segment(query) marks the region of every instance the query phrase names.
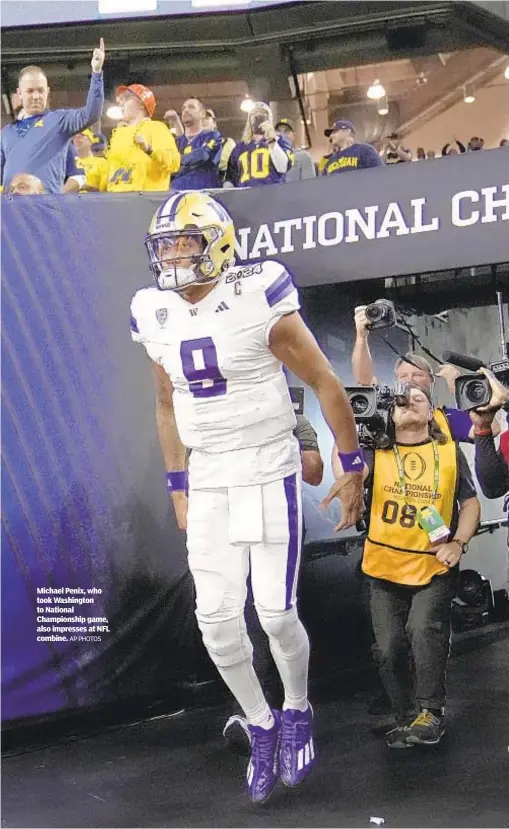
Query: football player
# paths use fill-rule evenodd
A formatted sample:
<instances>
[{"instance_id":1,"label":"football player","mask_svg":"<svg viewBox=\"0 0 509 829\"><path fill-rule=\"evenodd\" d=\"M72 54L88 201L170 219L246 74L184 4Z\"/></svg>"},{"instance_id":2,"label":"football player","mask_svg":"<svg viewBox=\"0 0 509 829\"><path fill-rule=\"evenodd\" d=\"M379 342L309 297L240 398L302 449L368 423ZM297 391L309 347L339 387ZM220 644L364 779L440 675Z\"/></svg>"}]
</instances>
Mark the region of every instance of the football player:
<instances>
[{"instance_id":1,"label":"football player","mask_svg":"<svg viewBox=\"0 0 509 829\"><path fill-rule=\"evenodd\" d=\"M251 187L268 185L285 182L288 170L292 167L295 158L291 143L284 135L277 135L273 124L272 113L269 107L262 102L256 104L252 111L248 115L242 139L233 150L229 159L226 177L235 187Z\"/></svg>"},{"instance_id":2,"label":"football player","mask_svg":"<svg viewBox=\"0 0 509 829\"><path fill-rule=\"evenodd\" d=\"M179 528L186 530L189 564L196 587L196 615L205 646L218 671L244 711L253 740L247 774L248 796L260 803L269 797L279 776L286 785L295 786L308 774L316 760L312 731L312 711L307 699L309 641L296 609L296 584L299 567L301 528L301 462L298 442L293 434L296 422L282 363L312 388L334 435L347 477L331 489L343 503L341 528L355 524L363 512L363 464L352 411L342 385L298 313L299 299L292 278L283 265L269 259L246 268L233 267L235 235L231 217L220 203L202 191L174 194L163 203L153 218L145 241L155 285L136 292L131 305L132 338L144 345L152 362L157 392L157 424L170 493ZM282 712L269 708L252 665L252 647L246 633L244 613L248 572L259 619L266 634L286 694Z\"/></svg>"}]
</instances>

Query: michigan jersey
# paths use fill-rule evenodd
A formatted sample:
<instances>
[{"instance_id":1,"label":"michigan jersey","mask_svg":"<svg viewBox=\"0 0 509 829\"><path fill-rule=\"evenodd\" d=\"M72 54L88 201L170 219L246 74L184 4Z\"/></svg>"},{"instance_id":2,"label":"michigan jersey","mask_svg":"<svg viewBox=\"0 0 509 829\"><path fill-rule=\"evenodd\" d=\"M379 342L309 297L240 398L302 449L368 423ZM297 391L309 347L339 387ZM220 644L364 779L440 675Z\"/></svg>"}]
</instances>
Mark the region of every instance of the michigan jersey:
<instances>
[{"instance_id":1,"label":"michigan jersey","mask_svg":"<svg viewBox=\"0 0 509 829\"><path fill-rule=\"evenodd\" d=\"M281 364L268 347L271 327L283 316L299 309L298 295L290 274L279 262L267 261L250 266L231 268L205 298L195 304L188 303L179 293L151 287L138 291L131 304L131 328L133 340L143 344L152 360L164 367L174 387L173 402L178 431L183 444L191 449L190 479L193 486L231 486L266 482L298 471L300 460L297 442L293 436L296 419Z\"/></svg>"}]
</instances>

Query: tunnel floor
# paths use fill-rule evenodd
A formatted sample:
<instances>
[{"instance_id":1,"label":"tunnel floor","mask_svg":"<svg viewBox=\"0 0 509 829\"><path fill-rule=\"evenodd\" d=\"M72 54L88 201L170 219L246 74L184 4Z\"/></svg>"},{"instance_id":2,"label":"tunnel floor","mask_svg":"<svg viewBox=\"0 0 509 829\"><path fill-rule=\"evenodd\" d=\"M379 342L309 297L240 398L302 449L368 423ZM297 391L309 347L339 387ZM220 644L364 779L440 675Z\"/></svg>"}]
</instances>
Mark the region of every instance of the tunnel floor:
<instances>
[{"instance_id":1,"label":"tunnel floor","mask_svg":"<svg viewBox=\"0 0 509 829\"><path fill-rule=\"evenodd\" d=\"M246 759L231 754L223 743L221 732L227 708L202 709L140 723L124 729L4 759L2 775L2 826L13 827L353 827L371 827L370 818L383 818L385 829L393 827L509 827L509 631L504 637L453 657L449 666L449 700L446 735L438 747L398 751L386 749L376 720L366 712L371 694L364 690L350 697L315 705L316 742L321 762L313 773L299 788L290 790L279 784L268 803L258 807L250 803L242 788Z\"/></svg>"}]
</instances>

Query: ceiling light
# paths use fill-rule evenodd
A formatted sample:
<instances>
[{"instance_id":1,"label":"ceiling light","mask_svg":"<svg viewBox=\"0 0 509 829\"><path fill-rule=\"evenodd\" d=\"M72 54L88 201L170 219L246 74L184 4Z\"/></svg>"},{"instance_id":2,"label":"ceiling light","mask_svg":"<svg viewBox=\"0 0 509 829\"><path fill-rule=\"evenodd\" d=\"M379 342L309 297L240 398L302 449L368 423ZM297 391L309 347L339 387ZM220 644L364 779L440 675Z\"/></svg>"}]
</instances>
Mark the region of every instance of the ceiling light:
<instances>
[{"instance_id":1,"label":"ceiling light","mask_svg":"<svg viewBox=\"0 0 509 829\"><path fill-rule=\"evenodd\" d=\"M509 79L509 63L504 72L504 76L508 81Z\"/></svg>"},{"instance_id":2,"label":"ceiling light","mask_svg":"<svg viewBox=\"0 0 509 829\"><path fill-rule=\"evenodd\" d=\"M381 98L386 94L384 88L380 82L379 79L375 79L374 83L368 88L367 93L367 97L374 100L377 100Z\"/></svg>"},{"instance_id":3,"label":"ceiling light","mask_svg":"<svg viewBox=\"0 0 509 829\"><path fill-rule=\"evenodd\" d=\"M382 98L378 99L377 104L377 110L378 114L383 116L388 114L389 110L388 100L385 94Z\"/></svg>"},{"instance_id":4,"label":"ceiling light","mask_svg":"<svg viewBox=\"0 0 509 829\"><path fill-rule=\"evenodd\" d=\"M109 106L106 112L107 117L113 120L121 120L123 112L122 107L114 105Z\"/></svg>"},{"instance_id":5,"label":"ceiling light","mask_svg":"<svg viewBox=\"0 0 509 829\"><path fill-rule=\"evenodd\" d=\"M255 106L255 102L251 99L249 95L246 95L240 105L240 108L243 112L248 113L252 111Z\"/></svg>"},{"instance_id":6,"label":"ceiling light","mask_svg":"<svg viewBox=\"0 0 509 829\"><path fill-rule=\"evenodd\" d=\"M469 89L466 85L463 88L464 103L474 103L476 99L472 89Z\"/></svg>"}]
</instances>

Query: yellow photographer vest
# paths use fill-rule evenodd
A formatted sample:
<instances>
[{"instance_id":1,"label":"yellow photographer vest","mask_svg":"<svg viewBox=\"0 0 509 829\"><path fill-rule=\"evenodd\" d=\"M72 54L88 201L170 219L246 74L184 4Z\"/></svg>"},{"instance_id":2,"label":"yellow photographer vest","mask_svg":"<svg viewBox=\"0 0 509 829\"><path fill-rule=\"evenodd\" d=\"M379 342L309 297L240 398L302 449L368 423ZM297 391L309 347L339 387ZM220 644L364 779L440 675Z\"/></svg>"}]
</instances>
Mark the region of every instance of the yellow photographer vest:
<instances>
[{"instance_id":1,"label":"yellow photographer vest","mask_svg":"<svg viewBox=\"0 0 509 829\"><path fill-rule=\"evenodd\" d=\"M452 434L450 426L448 420L444 411L440 408L434 410L434 418L439 427L446 437L450 440L452 440Z\"/></svg>"},{"instance_id":2,"label":"yellow photographer vest","mask_svg":"<svg viewBox=\"0 0 509 829\"><path fill-rule=\"evenodd\" d=\"M406 486L406 499L402 493L396 457L392 449L375 450L374 463L373 492L368 536L365 542L362 566L363 572L370 576L409 586L420 586L428 584L434 576L447 573L448 567L439 562L430 547L428 535L418 524L417 509L434 504L447 526L451 526L455 497L458 468L456 443L450 440L444 445L435 444L438 458L438 477L435 471L435 455L432 442L408 446L398 444ZM433 491L436 476L438 480L437 493Z\"/></svg>"}]
</instances>

